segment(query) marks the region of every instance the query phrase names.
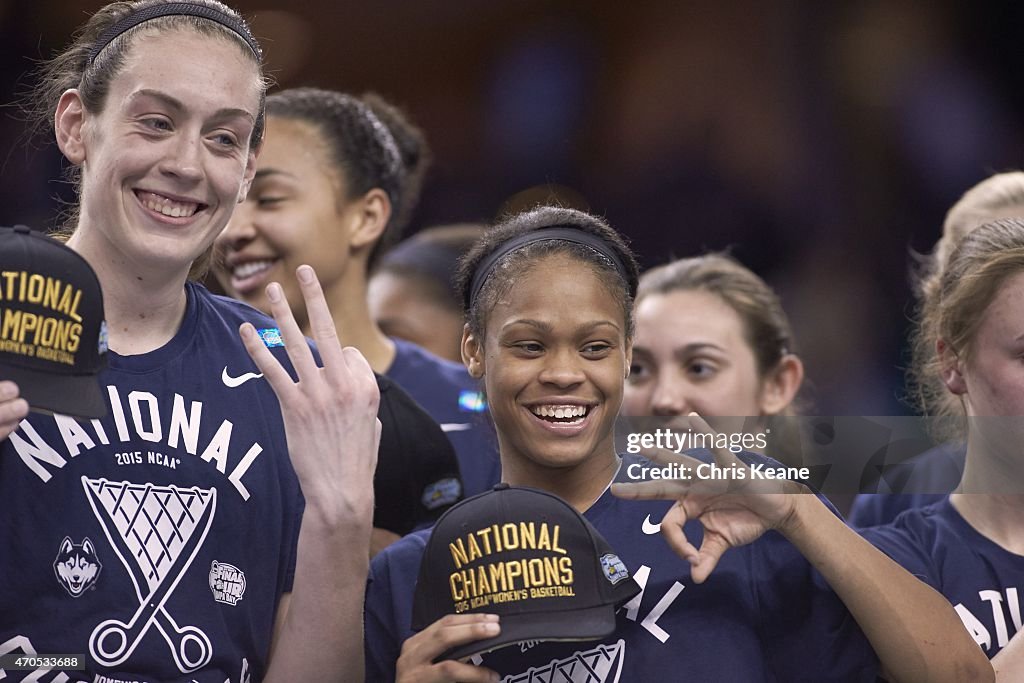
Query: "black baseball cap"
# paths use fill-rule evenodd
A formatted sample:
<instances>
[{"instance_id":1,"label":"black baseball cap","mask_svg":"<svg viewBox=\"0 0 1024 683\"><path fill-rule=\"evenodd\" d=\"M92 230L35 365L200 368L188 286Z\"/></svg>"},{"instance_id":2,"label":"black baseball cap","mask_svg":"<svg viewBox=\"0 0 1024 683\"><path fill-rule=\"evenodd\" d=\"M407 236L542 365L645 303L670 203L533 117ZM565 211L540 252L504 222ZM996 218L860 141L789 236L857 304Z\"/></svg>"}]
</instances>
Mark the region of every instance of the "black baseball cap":
<instances>
[{"instance_id":1,"label":"black baseball cap","mask_svg":"<svg viewBox=\"0 0 1024 683\"><path fill-rule=\"evenodd\" d=\"M435 522L447 509L462 499L463 488L457 459L453 447L441 428L425 410L398 385L384 375L376 374L380 397L378 414L382 427L374 485L376 505L373 520L373 526L402 535Z\"/></svg>"},{"instance_id":2,"label":"black baseball cap","mask_svg":"<svg viewBox=\"0 0 1024 683\"><path fill-rule=\"evenodd\" d=\"M107 407L96 376L106 366L107 336L102 294L98 278L84 258L60 242L22 225L0 228L0 379L14 380L31 408L84 418L98 418L106 415Z\"/></svg>"},{"instance_id":3,"label":"black baseball cap","mask_svg":"<svg viewBox=\"0 0 1024 683\"><path fill-rule=\"evenodd\" d=\"M582 641L604 638L615 632L615 609L637 595L640 589L610 545L582 515L554 494L541 490L499 484L492 490L468 499L450 509L436 524L425 549L414 597L412 627L418 631L448 614L481 612L500 615L501 632L498 636L453 648L437 659L459 659L523 641L546 640Z\"/></svg>"}]
</instances>

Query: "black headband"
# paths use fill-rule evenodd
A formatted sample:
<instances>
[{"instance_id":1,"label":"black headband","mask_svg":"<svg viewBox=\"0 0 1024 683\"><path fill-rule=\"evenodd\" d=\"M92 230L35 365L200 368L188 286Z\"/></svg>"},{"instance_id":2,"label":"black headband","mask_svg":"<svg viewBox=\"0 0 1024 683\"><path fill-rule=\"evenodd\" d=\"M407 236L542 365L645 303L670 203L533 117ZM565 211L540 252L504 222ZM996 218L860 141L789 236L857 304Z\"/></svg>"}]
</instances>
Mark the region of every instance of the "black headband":
<instances>
[{"instance_id":1,"label":"black headband","mask_svg":"<svg viewBox=\"0 0 1024 683\"><path fill-rule=\"evenodd\" d=\"M166 4L149 6L127 15L108 28L98 39L89 53L88 62L90 66L102 50L121 34L142 23L157 18L167 16L194 16L216 22L234 32L246 42L259 62L262 58L262 52L258 43L242 20L213 7L190 2L175 2Z\"/></svg>"},{"instance_id":2,"label":"black headband","mask_svg":"<svg viewBox=\"0 0 1024 683\"><path fill-rule=\"evenodd\" d=\"M468 294L464 303L468 312L477 297L485 282L499 261L510 253L535 242L555 240L568 242L588 247L608 259L631 290L631 295L635 297L635 292L630 284L631 280L621 259L604 239L588 232L570 227L552 227L535 230L513 238L504 243L484 259L476 268Z\"/></svg>"}]
</instances>

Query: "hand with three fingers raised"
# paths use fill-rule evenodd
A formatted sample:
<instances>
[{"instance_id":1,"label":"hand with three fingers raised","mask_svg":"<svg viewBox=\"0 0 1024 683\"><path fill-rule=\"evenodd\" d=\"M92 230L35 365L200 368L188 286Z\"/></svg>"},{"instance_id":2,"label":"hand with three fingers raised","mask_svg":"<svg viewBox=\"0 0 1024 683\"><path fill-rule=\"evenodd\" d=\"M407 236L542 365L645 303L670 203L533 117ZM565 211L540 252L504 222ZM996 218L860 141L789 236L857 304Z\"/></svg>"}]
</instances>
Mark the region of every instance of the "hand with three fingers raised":
<instances>
[{"instance_id":1,"label":"hand with three fingers raised","mask_svg":"<svg viewBox=\"0 0 1024 683\"><path fill-rule=\"evenodd\" d=\"M379 400L377 384L369 364L356 348L341 346L323 291L311 266L300 266L296 272L305 301L312 336L324 365L320 368L295 319L279 284L271 283L266 290L272 313L282 334L288 356L298 377L297 383L266 347L251 324L242 325L241 334L247 350L279 399L291 460L306 500L306 510L327 515L328 519L336 515L366 519L372 517L372 482L376 461L380 424L376 418Z\"/></svg>"},{"instance_id":2,"label":"hand with three fingers raised","mask_svg":"<svg viewBox=\"0 0 1024 683\"><path fill-rule=\"evenodd\" d=\"M290 595L281 598L266 681L359 681L363 679L362 608L368 567L373 508L373 481L381 427L377 418L379 391L372 369L358 350L341 346L323 291L311 266L301 265L296 272L308 315L312 335L323 363L319 366L277 282L267 285L267 297L297 378L297 382L266 347L254 327L247 322L240 329L243 344L279 399L289 456L306 502L298 537L294 578Z\"/></svg>"}]
</instances>

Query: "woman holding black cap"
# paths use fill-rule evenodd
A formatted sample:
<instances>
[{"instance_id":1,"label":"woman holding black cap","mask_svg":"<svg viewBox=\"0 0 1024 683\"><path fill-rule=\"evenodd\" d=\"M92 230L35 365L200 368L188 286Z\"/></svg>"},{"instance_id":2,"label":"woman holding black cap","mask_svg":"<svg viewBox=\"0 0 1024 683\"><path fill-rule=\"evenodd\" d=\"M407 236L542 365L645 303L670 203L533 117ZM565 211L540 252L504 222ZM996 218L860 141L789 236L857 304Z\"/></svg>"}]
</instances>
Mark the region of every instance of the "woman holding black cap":
<instances>
[{"instance_id":1,"label":"woman holding black cap","mask_svg":"<svg viewBox=\"0 0 1024 683\"><path fill-rule=\"evenodd\" d=\"M601 220L573 210L543 207L504 220L475 245L459 270L467 317L462 356L471 374L484 380L497 429L505 482L551 491L585 514L623 561L643 591L620 609L616 631L601 643L522 642L464 662L433 660L451 647L498 634L502 626L493 615L472 613L446 616L415 635L410 629L412 597L427 534L412 534L384 551L372 564L365 611L368 678L411 682L524 680L623 681L694 680L874 681L879 673L891 680L991 680L992 672L948 603L849 530L827 505L797 482L739 479L650 481L629 485L611 483L634 481L655 469L678 471L682 467L723 472L763 470L778 465L760 456L715 450L711 459L656 454L656 463L616 452L612 433L631 354L633 297L637 281L637 264L619 236ZM694 433L709 430L699 417L690 417Z\"/></svg>"},{"instance_id":2,"label":"woman holding black cap","mask_svg":"<svg viewBox=\"0 0 1024 683\"><path fill-rule=\"evenodd\" d=\"M77 653L85 658L39 662L58 680L239 682L362 680L360 617L373 509L372 482L379 436L378 393L372 371L357 350L340 346L317 277L306 264L295 271L323 366L319 367L276 282L266 288L274 318L210 293L189 280L203 271L213 242L252 182L263 133L265 87L260 48L239 13L214 0L142 0L109 4L87 21L70 47L44 67L37 97L40 120L52 124L80 198L68 226L67 244L90 264L102 285L110 354L99 380L110 412L103 419L83 420L32 412L9 381L0 385L0 497L5 511L0 517L0 654Z\"/></svg>"}]
</instances>

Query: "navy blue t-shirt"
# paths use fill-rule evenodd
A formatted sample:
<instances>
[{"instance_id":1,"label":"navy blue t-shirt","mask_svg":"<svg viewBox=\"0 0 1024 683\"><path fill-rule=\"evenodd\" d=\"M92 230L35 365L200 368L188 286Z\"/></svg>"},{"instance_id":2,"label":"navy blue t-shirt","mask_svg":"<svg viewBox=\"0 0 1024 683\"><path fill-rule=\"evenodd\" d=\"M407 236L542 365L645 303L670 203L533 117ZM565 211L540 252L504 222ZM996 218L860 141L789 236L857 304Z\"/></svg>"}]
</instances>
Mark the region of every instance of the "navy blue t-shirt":
<instances>
[{"instance_id":1,"label":"navy blue t-shirt","mask_svg":"<svg viewBox=\"0 0 1024 683\"><path fill-rule=\"evenodd\" d=\"M862 535L916 576L944 595L954 607L972 636L990 658L994 657L1022 627L1022 615L1019 591L1024 591L1024 557L1010 552L979 533L955 509L947 496L944 500L926 507L906 511L891 524L863 530Z\"/></svg>"},{"instance_id":2,"label":"navy blue t-shirt","mask_svg":"<svg viewBox=\"0 0 1024 683\"><path fill-rule=\"evenodd\" d=\"M278 599L291 588L302 505L298 481L289 459L279 403L249 357L237 333L242 321L253 322L273 354L290 368L273 321L244 304L213 295L198 285L188 284L187 308L181 328L163 348L133 357L110 353L109 366L98 378L111 412L99 421L32 413L0 447L0 543L3 568L0 583L0 653L84 653L86 671L66 671L67 681L259 682L265 674ZM32 672L6 671L5 681L21 680Z\"/></svg>"},{"instance_id":3,"label":"navy blue t-shirt","mask_svg":"<svg viewBox=\"0 0 1024 683\"><path fill-rule=\"evenodd\" d=\"M847 517L849 525L861 529L891 523L905 510L923 507L941 501L958 486L964 470L966 444L945 443L908 460L905 464L913 468L903 489L911 493L861 494L856 496Z\"/></svg>"},{"instance_id":4,"label":"navy blue t-shirt","mask_svg":"<svg viewBox=\"0 0 1024 683\"><path fill-rule=\"evenodd\" d=\"M706 582L698 585L689 578L689 565L672 551L655 527L671 505L667 502L624 501L606 492L584 514L617 553L643 590L638 596L617 611L617 631L605 640L580 643L553 642L511 645L474 660L498 671L506 683L557 680L597 683L677 681L875 681L878 670L877 658L852 616L821 576L789 542L773 530L752 544L729 550ZM365 615L367 682L393 681L401 644L410 636L413 593L429 531L406 536L372 560ZM686 536L699 547L703 529L697 521L685 525ZM626 482L630 464L647 464L637 456L624 456L618 479Z\"/></svg>"},{"instance_id":5,"label":"navy blue t-shirt","mask_svg":"<svg viewBox=\"0 0 1024 683\"><path fill-rule=\"evenodd\" d=\"M396 355L385 375L397 383L410 395L440 424L456 451L464 487L464 497L469 497L487 490L499 482L501 469L497 449L497 442L488 415L479 383L470 377L465 367L433 355L416 345L404 340L392 338L396 348Z\"/></svg>"}]
</instances>

